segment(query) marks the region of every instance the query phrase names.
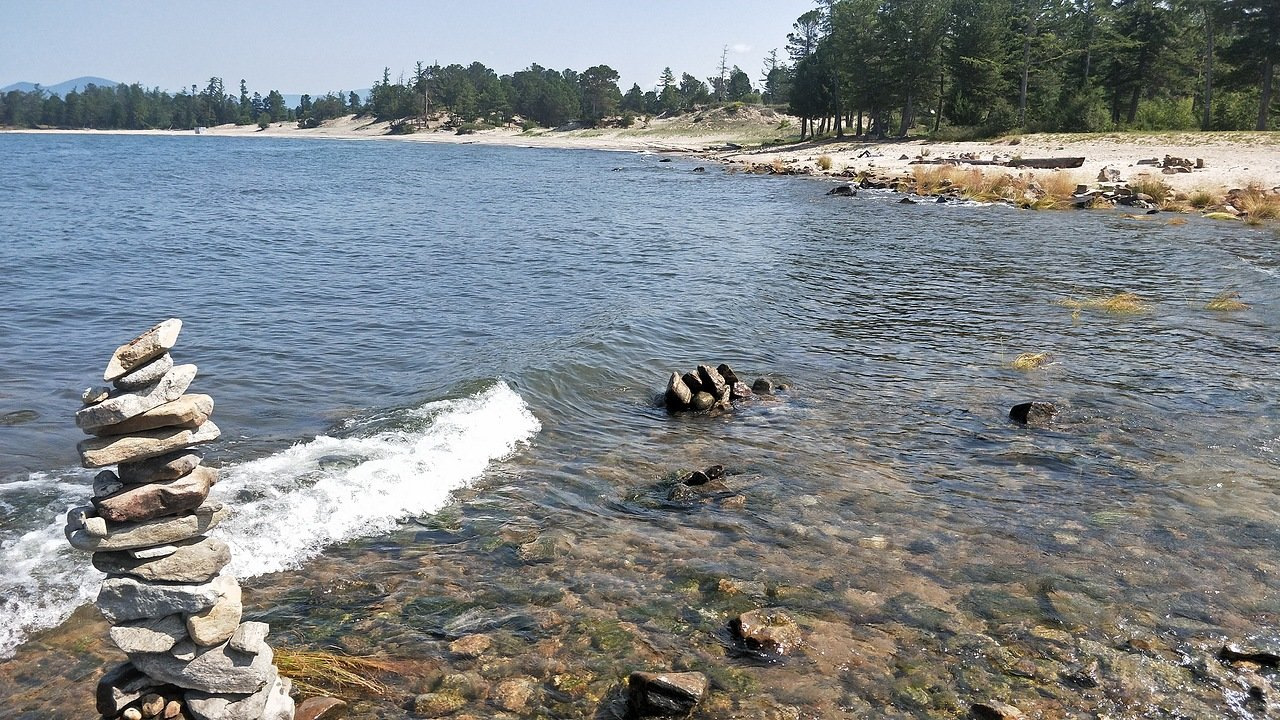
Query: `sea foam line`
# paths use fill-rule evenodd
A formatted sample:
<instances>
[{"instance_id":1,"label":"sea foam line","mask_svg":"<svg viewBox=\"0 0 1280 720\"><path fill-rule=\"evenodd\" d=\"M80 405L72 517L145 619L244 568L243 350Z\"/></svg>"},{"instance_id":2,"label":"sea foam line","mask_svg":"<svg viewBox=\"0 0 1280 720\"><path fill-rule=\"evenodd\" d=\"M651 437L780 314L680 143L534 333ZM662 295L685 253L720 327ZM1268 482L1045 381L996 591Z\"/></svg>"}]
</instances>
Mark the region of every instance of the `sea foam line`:
<instances>
[{"instance_id":1,"label":"sea foam line","mask_svg":"<svg viewBox=\"0 0 1280 720\"><path fill-rule=\"evenodd\" d=\"M363 436L338 438L321 436L265 458L225 467L211 496L233 506L235 514L211 533L231 545L236 575L248 577L295 567L336 543L391 532L401 520L440 510L454 490L478 480L491 463L509 457L538 433L542 426L521 397L505 383L500 382L470 397L432 402L397 414L400 427ZM63 623L77 607L94 599L103 576L92 568L86 555L71 549L64 538L65 510L45 526L0 537L0 659L6 658L33 633ZM23 484L27 488L46 481L57 496L53 502L65 508L83 504L90 486L33 473ZM68 478L84 472L68 471Z\"/></svg>"}]
</instances>

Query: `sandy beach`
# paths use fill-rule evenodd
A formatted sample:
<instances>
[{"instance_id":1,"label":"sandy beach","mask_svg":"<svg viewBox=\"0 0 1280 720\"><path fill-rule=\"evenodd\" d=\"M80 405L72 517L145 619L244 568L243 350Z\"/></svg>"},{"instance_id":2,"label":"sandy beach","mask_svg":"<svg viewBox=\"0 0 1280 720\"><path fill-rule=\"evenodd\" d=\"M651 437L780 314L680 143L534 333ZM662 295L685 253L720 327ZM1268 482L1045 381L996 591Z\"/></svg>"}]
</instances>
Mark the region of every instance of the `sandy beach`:
<instances>
[{"instance_id":1,"label":"sandy beach","mask_svg":"<svg viewBox=\"0 0 1280 720\"><path fill-rule=\"evenodd\" d=\"M672 118L655 118L628 128L523 131L516 127L489 129L466 134L430 127L411 134L390 135L390 123L352 116L331 120L314 129L300 129L292 122L275 123L267 127L224 125L203 129L206 136L359 139L688 154L725 163L751 165L780 163L793 172L844 177L866 172L883 177L908 177L918 168L941 159L955 159L959 167L1039 177L1049 174L1062 175L1077 184L1096 184L1109 167L1123 183L1147 174L1158 178L1178 192L1206 191L1219 196L1234 188L1253 186L1269 189L1280 187L1280 135L1273 133L1219 132L1068 134L1035 134L969 142L821 140L777 145L799 125L797 119L753 108L711 109ZM1084 157L1082 167L1058 170L1028 170L989 164L1019 158L1062 158ZM193 131L8 130L12 132L63 133L117 133L153 135L191 135ZM1166 156L1191 161L1191 172L1165 172L1161 166Z\"/></svg>"}]
</instances>

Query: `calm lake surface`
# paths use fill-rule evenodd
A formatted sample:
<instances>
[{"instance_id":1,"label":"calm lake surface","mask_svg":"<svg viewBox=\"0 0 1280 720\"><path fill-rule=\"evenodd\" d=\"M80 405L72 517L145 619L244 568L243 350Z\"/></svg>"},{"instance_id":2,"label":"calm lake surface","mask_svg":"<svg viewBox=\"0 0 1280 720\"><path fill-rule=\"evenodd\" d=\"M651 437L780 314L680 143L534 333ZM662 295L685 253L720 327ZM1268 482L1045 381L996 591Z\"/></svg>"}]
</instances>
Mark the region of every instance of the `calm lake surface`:
<instances>
[{"instance_id":1,"label":"calm lake surface","mask_svg":"<svg viewBox=\"0 0 1280 720\"><path fill-rule=\"evenodd\" d=\"M98 672L119 659L89 603L101 578L62 538L62 512L88 498L91 473L77 468L73 412L117 345L167 316L185 321L174 359L200 365L194 390L214 395L222 438L207 455L224 473L214 493L239 511L218 533L233 545L250 618L271 621L274 646L380 656L395 667L382 697L343 690L358 717L405 717L423 692L472 717L614 717L621 680L633 669L705 671L714 682L704 718L963 717L975 701L1008 701L1034 717L1264 717L1266 703L1250 695L1250 671L1216 660L1225 639L1274 647L1280 639L1280 244L1271 228L1100 212L1036 212L963 204L900 205L892 192L837 199L817 180L748 176L649 155L390 142L115 136L0 135L0 658L0 714L28 718L87 716ZM669 372L708 362L791 386L720 417L669 416L653 403ZM737 612L777 607L799 624L806 644L781 660L740 648L726 627ZM726 481L686 501L666 499L681 471L724 465ZM1006 418L1013 403L1049 399L1062 410L1051 428L1021 428ZM1136 292L1148 307L1133 315L1063 305L1122 291ZM1206 311L1205 302L1231 289L1252 307L1229 313ZM1017 354L1049 351L1053 362L1032 372L1010 367ZM451 643L477 633L491 641L478 657ZM1277 695L1274 668L1251 675Z\"/></svg>"}]
</instances>

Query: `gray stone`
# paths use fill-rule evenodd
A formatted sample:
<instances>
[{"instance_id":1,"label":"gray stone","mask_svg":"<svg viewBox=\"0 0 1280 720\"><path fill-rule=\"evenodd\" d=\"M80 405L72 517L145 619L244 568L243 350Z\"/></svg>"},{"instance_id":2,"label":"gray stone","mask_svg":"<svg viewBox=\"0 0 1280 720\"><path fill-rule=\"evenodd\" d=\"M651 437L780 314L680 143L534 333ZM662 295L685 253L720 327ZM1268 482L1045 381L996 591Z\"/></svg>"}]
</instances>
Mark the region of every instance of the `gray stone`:
<instances>
[{"instance_id":1,"label":"gray stone","mask_svg":"<svg viewBox=\"0 0 1280 720\"><path fill-rule=\"evenodd\" d=\"M687 387L690 389L691 393L695 395L704 389L697 373L693 372L691 373L685 373L682 377Z\"/></svg>"},{"instance_id":2,"label":"gray stone","mask_svg":"<svg viewBox=\"0 0 1280 720\"><path fill-rule=\"evenodd\" d=\"M213 606L221 596L222 590L216 581L200 584L168 584L152 583L128 577L108 577L102 584L95 604L110 623L117 624L127 621L148 618L160 618L177 613L194 613Z\"/></svg>"},{"instance_id":3,"label":"gray stone","mask_svg":"<svg viewBox=\"0 0 1280 720\"><path fill-rule=\"evenodd\" d=\"M87 468L96 468L119 463L126 463L153 457L195 444L212 441L220 437L220 430L211 420L195 429L167 428L151 430L128 436L94 437L81 441L77 447L81 455L82 465Z\"/></svg>"},{"instance_id":4,"label":"gray stone","mask_svg":"<svg viewBox=\"0 0 1280 720\"><path fill-rule=\"evenodd\" d=\"M130 657L134 665L153 678L179 687L211 693L244 694L256 693L265 685L274 671L273 654L268 646L264 646L257 654L248 654L231 649L224 643L216 647L200 649L192 660L186 661L178 659L169 654L137 654Z\"/></svg>"},{"instance_id":5,"label":"gray stone","mask_svg":"<svg viewBox=\"0 0 1280 720\"><path fill-rule=\"evenodd\" d=\"M769 654L784 655L798 647L802 641L802 635L799 627L787 614L775 608L766 608L749 611L742 614L731 622L731 628L746 644L750 648Z\"/></svg>"},{"instance_id":6,"label":"gray stone","mask_svg":"<svg viewBox=\"0 0 1280 720\"><path fill-rule=\"evenodd\" d=\"M753 391L743 382L737 381L732 384L730 389L731 393L731 398L736 400L747 399L753 396Z\"/></svg>"},{"instance_id":7,"label":"gray stone","mask_svg":"<svg viewBox=\"0 0 1280 720\"><path fill-rule=\"evenodd\" d=\"M171 355L167 352L117 379L113 383L116 388L127 391L140 389L157 381L171 370L175 366Z\"/></svg>"},{"instance_id":8,"label":"gray stone","mask_svg":"<svg viewBox=\"0 0 1280 720\"><path fill-rule=\"evenodd\" d=\"M771 381L765 378L757 378L750 389L756 394L765 395L772 395L774 390L773 384Z\"/></svg>"},{"instance_id":9,"label":"gray stone","mask_svg":"<svg viewBox=\"0 0 1280 720\"><path fill-rule=\"evenodd\" d=\"M240 624L230 638L229 645L232 649L242 652L252 654L257 652L260 648L265 646L265 640L269 633L269 625L263 622L249 621Z\"/></svg>"},{"instance_id":10,"label":"gray stone","mask_svg":"<svg viewBox=\"0 0 1280 720\"><path fill-rule=\"evenodd\" d=\"M124 662L107 671L98 681L96 689L96 709L101 716L115 717L127 706L141 698L143 695L151 692L162 684L143 673L129 662Z\"/></svg>"},{"instance_id":11,"label":"gray stone","mask_svg":"<svg viewBox=\"0 0 1280 720\"><path fill-rule=\"evenodd\" d=\"M120 481L116 474L108 470L105 470L98 473L95 477L93 483L93 498L105 497L121 490L125 486Z\"/></svg>"},{"instance_id":12,"label":"gray stone","mask_svg":"<svg viewBox=\"0 0 1280 720\"><path fill-rule=\"evenodd\" d=\"M70 544L77 549L92 552L126 550L171 544L203 534L215 527L229 515L229 511L219 503L207 501L190 514L156 519L140 523L109 524L106 537L95 536L86 531L83 525L77 525L70 512L65 532Z\"/></svg>"},{"instance_id":13,"label":"gray stone","mask_svg":"<svg viewBox=\"0 0 1280 720\"><path fill-rule=\"evenodd\" d=\"M716 369L708 365L699 365L697 368L699 378L702 383L702 390L711 394L718 398L727 388L725 380Z\"/></svg>"},{"instance_id":14,"label":"gray stone","mask_svg":"<svg viewBox=\"0 0 1280 720\"><path fill-rule=\"evenodd\" d=\"M180 547L175 544L168 544L141 548L131 549L123 552L132 558L139 559L150 559L166 557L175 553ZM197 537L183 542L195 542L201 538Z\"/></svg>"},{"instance_id":15,"label":"gray stone","mask_svg":"<svg viewBox=\"0 0 1280 720\"><path fill-rule=\"evenodd\" d=\"M131 553L140 551L105 552L94 553L92 561L95 568L106 573L116 575L129 575L148 581L189 583L204 583L216 576L230 562L230 550L224 542L215 538L197 537L167 547L171 549L169 553L153 558L133 557Z\"/></svg>"},{"instance_id":16,"label":"gray stone","mask_svg":"<svg viewBox=\"0 0 1280 720\"><path fill-rule=\"evenodd\" d=\"M329 697L311 697L303 700L298 704L296 709L295 720L341 720L347 716L348 704L340 699Z\"/></svg>"},{"instance_id":17,"label":"gray stone","mask_svg":"<svg viewBox=\"0 0 1280 720\"><path fill-rule=\"evenodd\" d=\"M672 371L664 397L665 406L669 410L677 411L687 408L692 401L693 393L678 373Z\"/></svg>"},{"instance_id":18,"label":"gray stone","mask_svg":"<svg viewBox=\"0 0 1280 720\"><path fill-rule=\"evenodd\" d=\"M187 394L122 422L94 429L92 433L100 436L125 435L165 427L195 428L207 421L213 410L214 404L212 397L204 394Z\"/></svg>"},{"instance_id":19,"label":"gray stone","mask_svg":"<svg viewBox=\"0 0 1280 720\"><path fill-rule=\"evenodd\" d=\"M90 406L105 400L110 396L111 388L102 386L86 388L81 395L82 404L86 406Z\"/></svg>"},{"instance_id":20,"label":"gray stone","mask_svg":"<svg viewBox=\"0 0 1280 720\"><path fill-rule=\"evenodd\" d=\"M1035 426L1049 425L1059 410L1052 403L1039 401L1021 403L1012 407L1009 413L1011 419L1021 424Z\"/></svg>"},{"instance_id":21,"label":"gray stone","mask_svg":"<svg viewBox=\"0 0 1280 720\"><path fill-rule=\"evenodd\" d=\"M181 319L171 318L152 327L135 338L116 349L109 361L103 377L104 381L111 381L123 376L165 353L175 345L182 326Z\"/></svg>"},{"instance_id":22,"label":"gray stone","mask_svg":"<svg viewBox=\"0 0 1280 720\"><path fill-rule=\"evenodd\" d=\"M147 618L115 625L109 629L110 638L125 653L147 652L167 652L177 643L187 638L186 627L181 614L173 614L158 618Z\"/></svg>"},{"instance_id":23,"label":"gray stone","mask_svg":"<svg viewBox=\"0 0 1280 720\"><path fill-rule=\"evenodd\" d=\"M200 463L202 458L199 452L185 449L137 461L120 463L117 470L121 482L128 484L135 484L175 479L191 473Z\"/></svg>"},{"instance_id":24,"label":"gray stone","mask_svg":"<svg viewBox=\"0 0 1280 720\"><path fill-rule=\"evenodd\" d=\"M196 376L197 369L195 365L188 364L175 367L158 381L134 392L114 393L106 400L78 411L75 416L77 427L90 434L99 428L118 423L146 412L151 409L177 399L184 393Z\"/></svg>"},{"instance_id":25,"label":"gray stone","mask_svg":"<svg viewBox=\"0 0 1280 720\"><path fill-rule=\"evenodd\" d=\"M731 386L739 382L739 378L729 365L726 363L721 363L716 369L727 385Z\"/></svg>"},{"instance_id":26,"label":"gray stone","mask_svg":"<svg viewBox=\"0 0 1280 720\"><path fill-rule=\"evenodd\" d=\"M193 641L188 639L177 644L169 651L169 655L178 660L188 662L194 659L198 651L197 647Z\"/></svg>"},{"instance_id":27,"label":"gray stone","mask_svg":"<svg viewBox=\"0 0 1280 720\"><path fill-rule=\"evenodd\" d=\"M200 646L214 646L228 641L239 626L243 609L241 588L234 575L223 574L210 583L217 589L221 596L212 607L190 614L186 620L187 632L193 642Z\"/></svg>"},{"instance_id":28,"label":"gray stone","mask_svg":"<svg viewBox=\"0 0 1280 720\"><path fill-rule=\"evenodd\" d=\"M218 471L200 465L190 474L174 480L127 486L109 496L93 498L93 503L99 516L116 523L139 522L192 510L203 504L218 476Z\"/></svg>"},{"instance_id":29,"label":"gray stone","mask_svg":"<svg viewBox=\"0 0 1280 720\"><path fill-rule=\"evenodd\" d=\"M694 395L691 406L694 410L701 411L708 410L716 404L716 398L709 393L705 392L700 392Z\"/></svg>"},{"instance_id":30,"label":"gray stone","mask_svg":"<svg viewBox=\"0 0 1280 720\"><path fill-rule=\"evenodd\" d=\"M629 676L627 693L628 697L628 708L632 717L657 716L688 716L707 695L709 682L704 674L697 672L671 673L655 673L636 671Z\"/></svg>"},{"instance_id":31,"label":"gray stone","mask_svg":"<svg viewBox=\"0 0 1280 720\"><path fill-rule=\"evenodd\" d=\"M292 720L295 716L295 703L291 696L292 686L292 680L281 676L275 689L269 695L260 720Z\"/></svg>"},{"instance_id":32,"label":"gray stone","mask_svg":"<svg viewBox=\"0 0 1280 720\"><path fill-rule=\"evenodd\" d=\"M273 668L269 671L267 684L260 690L254 693L234 695L212 693L194 690L187 691L183 696L194 720L261 720L270 695L278 692L281 684L277 669Z\"/></svg>"}]
</instances>

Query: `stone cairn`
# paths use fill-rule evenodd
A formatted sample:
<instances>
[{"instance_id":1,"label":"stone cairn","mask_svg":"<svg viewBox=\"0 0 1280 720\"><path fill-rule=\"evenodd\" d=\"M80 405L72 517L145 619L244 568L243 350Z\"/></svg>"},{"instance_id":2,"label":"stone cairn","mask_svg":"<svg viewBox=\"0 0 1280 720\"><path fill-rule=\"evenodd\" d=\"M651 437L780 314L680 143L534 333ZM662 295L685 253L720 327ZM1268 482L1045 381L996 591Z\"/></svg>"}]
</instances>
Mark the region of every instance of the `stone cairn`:
<instances>
[{"instance_id":1,"label":"stone cairn","mask_svg":"<svg viewBox=\"0 0 1280 720\"><path fill-rule=\"evenodd\" d=\"M690 411L701 412L732 409L732 401L749 399L754 395L772 395L775 389L772 382L764 378L757 379L749 388L726 363L715 367L700 364L692 373L671 372L663 398L663 403L667 410L673 413Z\"/></svg>"},{"instance_id":2,"label":"stone cairn","mask_svg":"<svg viewBox=\"0 0 1280 720\"><path fill-rule=\"evenodd\" d=\"M118 467L115 472L105 469L94 478L92 504L69 511L65 533L72 547L91 553L93 566L106 574L95 604L111 625L110 638L130 659L105 673L97 687L97 709L104 717L137 720L148 718L211 720L292 720L294 712L290 680L279 675L267 642L268 624L242 621L241 589L235 576L223 571L231 558L227 544L205 535L229 515L228 508L207 498L218 471L201 465L201 454L190 447L217 439L221 432L209 418L214 406L211 396L185 393L198 372L195 364L175 365L170 354L183 324L175 317L157 325L114 351L103 377L115 387L90 388L81 396L85 406L76 413L76 425L92 437L77 445L84 468Z\"/></svg>"}]
</instances>

